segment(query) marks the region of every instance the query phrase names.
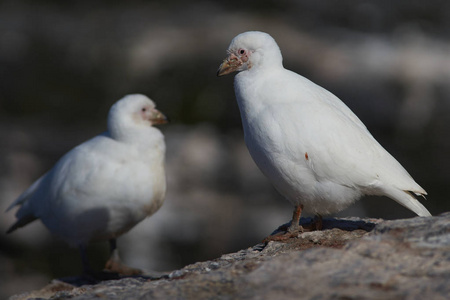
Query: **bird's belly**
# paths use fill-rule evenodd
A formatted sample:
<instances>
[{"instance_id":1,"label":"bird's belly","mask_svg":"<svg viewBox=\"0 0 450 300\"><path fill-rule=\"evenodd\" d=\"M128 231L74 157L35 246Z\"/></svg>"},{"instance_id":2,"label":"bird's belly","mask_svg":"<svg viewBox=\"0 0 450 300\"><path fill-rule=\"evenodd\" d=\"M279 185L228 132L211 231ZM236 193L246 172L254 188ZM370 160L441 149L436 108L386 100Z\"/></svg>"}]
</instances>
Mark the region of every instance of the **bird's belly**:
<instances>
[{"instance_id":1,"label":"bird's belly","mask_svg":"<svg viewBox=\"0 0 450 300\"><path fill-rule=\"evenodd\" d=\"M299 149L296 156L293 156L292 149L284 149L275 145L271 147L257 143L246 135L246 142L250 153L255 162L262 172L271 182L280 194L281 194L294 205L303 204L305 212L324 214L329 214L337 212L345 208L358 199L361 195L360 191L318 176L315 172L311 160L312 153Z\"/></svg>"},{"instance_id":2,"label":"bird's belly","mask_svg":"<svg viewBox=\"0 0 450 300\"><path fill-rule=\"evenodd\" d=\"M136 193L136 189L143 184L137 184L136 187L129 187L130 193L125 192L119 196L108 198L98 197L100 198L78 197L74 196L72 200L66 199L54 210L52 214L41 218L43 222L50 231L72 245L86 244L91 241L115 238L128 231L140 222L157 211L161 206L165 197L165 179L164 174L161 178L164 182L152 186L155 188L146 188Z\"/></svg>"},{"instance_id":3,"label":"bird's belly","mask_svg":"<svg viewBox=\"0 0 450 300\"><path fill-rule=\"evenodd\" d=\"M41 218L42 221L51 232L73 246L82 244L86 244L91 241L100 240L105 240L117 237L126 232L143 220L146 216L141 206L119 205L94 205L90 206L78 207L77 211L68 212L63 209L59 211L57 215Z\"/></svg>"}]
</instances>

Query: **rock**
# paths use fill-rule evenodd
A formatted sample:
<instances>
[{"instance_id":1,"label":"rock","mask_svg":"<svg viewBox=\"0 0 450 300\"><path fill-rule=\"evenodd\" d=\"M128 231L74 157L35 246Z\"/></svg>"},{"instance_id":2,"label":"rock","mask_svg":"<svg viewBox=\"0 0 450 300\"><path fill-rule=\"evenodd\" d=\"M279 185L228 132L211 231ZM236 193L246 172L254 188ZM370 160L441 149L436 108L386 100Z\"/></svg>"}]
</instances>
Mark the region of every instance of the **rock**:
<instances>
[{"instance_id":1,"label":"rock","mask_svg":"<svg viewBox=\"0 0 450 300\"><path fill-rule=\"evenodd\" d=\"M215 260L196 263L159 277L140 277L106 281L91 285L83 285L78 287L56 280L42 290L15 296L14 300L36 297L55 299L89 299L97 297L109 299L310 299L447 299L450 294L450 213L434 217L405 219L392 221L352 219L324 219L324 231L307 232L285 243L273 242L262 244L230 254L226 254Z\"/></svg>"}]
</instances>

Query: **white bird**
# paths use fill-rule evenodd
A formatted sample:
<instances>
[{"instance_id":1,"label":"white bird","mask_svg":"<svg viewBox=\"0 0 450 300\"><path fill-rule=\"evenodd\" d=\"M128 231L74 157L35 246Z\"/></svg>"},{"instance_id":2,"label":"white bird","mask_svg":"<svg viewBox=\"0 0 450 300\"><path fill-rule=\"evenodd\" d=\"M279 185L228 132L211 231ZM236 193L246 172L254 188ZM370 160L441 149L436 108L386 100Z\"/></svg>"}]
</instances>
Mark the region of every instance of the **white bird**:
<instances>
[{"instance_id":1,"label":"white bird","mask_svg":"<svg viewBox=\"0 0 450 300\"><path fill-rule=\"evenodd\" d=\"M282 195L295 206L292 222L284 238L296 235L302 229L299 225L299 220L302 210L319 215L338 212L356 201L363 195L383 195L391 198L420 216L431 216L429 212L413 195L423 196L427 194L425 190L417 184L404 168L377 142L357 116L336 96L305 78L283 67L281 51L273 38L267 33L252 31L237 35L232 41L227 51L228 55L219 68L217 75L222 76L235 71L239 72L234 78L234 88L241 116L246 144L251 155L257 165L278 191Z\"/></svg>"},{"instance_id":2,"label":"white bird","mask_svg":"<svg viewBox=\"0 0 450 300\"><path fill-rule=\"evenodd\" d=\"M109 111L107 131L79 145L63 156L55 166L30 186L6 211L16 206L21 206L16 215L18 220L6 231L9 233L39 218L51 232L71 245L80 247L85 272L91 273L86 256L85 248L89 242L99 240L110 240L111 257L105 266L107 270L123 274L135 274L141 271L124 266L120 261L116 247L116 238L128 231L137 224L157 211L163 203L166 190L166 183L164 163L165 157L165 144L163 134L152 125L167 123L167 118L155 108L155 103L144 95L135 94L126 96L114 104Z\"/></svg>"}]
</instances>

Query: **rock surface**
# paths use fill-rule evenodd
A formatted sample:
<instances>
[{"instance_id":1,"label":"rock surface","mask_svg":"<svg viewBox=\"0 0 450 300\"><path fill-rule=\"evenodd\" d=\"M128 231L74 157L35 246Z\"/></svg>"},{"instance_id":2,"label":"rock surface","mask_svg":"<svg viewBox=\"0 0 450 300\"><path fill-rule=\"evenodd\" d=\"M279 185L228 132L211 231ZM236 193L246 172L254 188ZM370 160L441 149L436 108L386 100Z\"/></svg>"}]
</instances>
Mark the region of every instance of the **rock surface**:
<instances>
[{"instance_id":1,"label":"rock surface","mask_svg":"<svg viewBox=\"0 0 450 300\"><path fill-rule=\"evenodd\" d=\"M95 298L118 299L300 299L447 299L450 294L450 212L435 217L406 219L391 221L364 219L324 219L324 231L307 232L285 243L271 242L222 256L212 261L200 262L160 276L152 276L105 281L90 285L82 285L81 278L72 278L73 285L57 279L41 290L14 296L10 299L46 298L55 299L90 299Z\"/></svg>"}]
</instances>

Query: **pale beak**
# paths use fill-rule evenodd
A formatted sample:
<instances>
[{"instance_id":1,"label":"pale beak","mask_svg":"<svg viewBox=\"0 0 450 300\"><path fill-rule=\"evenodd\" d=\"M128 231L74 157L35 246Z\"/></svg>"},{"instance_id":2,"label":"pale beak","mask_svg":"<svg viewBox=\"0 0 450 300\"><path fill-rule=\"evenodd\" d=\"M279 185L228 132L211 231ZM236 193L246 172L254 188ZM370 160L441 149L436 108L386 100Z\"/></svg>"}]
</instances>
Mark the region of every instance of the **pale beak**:
<instances>
[{"instance_id":1,"label":"pale beak","mask_svg":"<svg viewBox=\"0 0 450 300\"><path fill-rule=\"evenodd\" d=\"M221 76L226 75L238 70L238 68L242 66L243 62L237 57L233 54L232 54L226 58L222 63L219 68L217 72L217 76Z\"/></svg>"},{"instance_id":2,"label":"pale beak","mask_svg":"<svg viewBox=\"0 0 450 300\"><path fill-rule=\"evenodd\" d=\"M165 124L169 122L170 121L168 117L167 117L162 113L159 111L155 109L154 109L151 118L150 116L150 120L152 124L152 125L156 125Z\"/></svg>"}]
</instances>

